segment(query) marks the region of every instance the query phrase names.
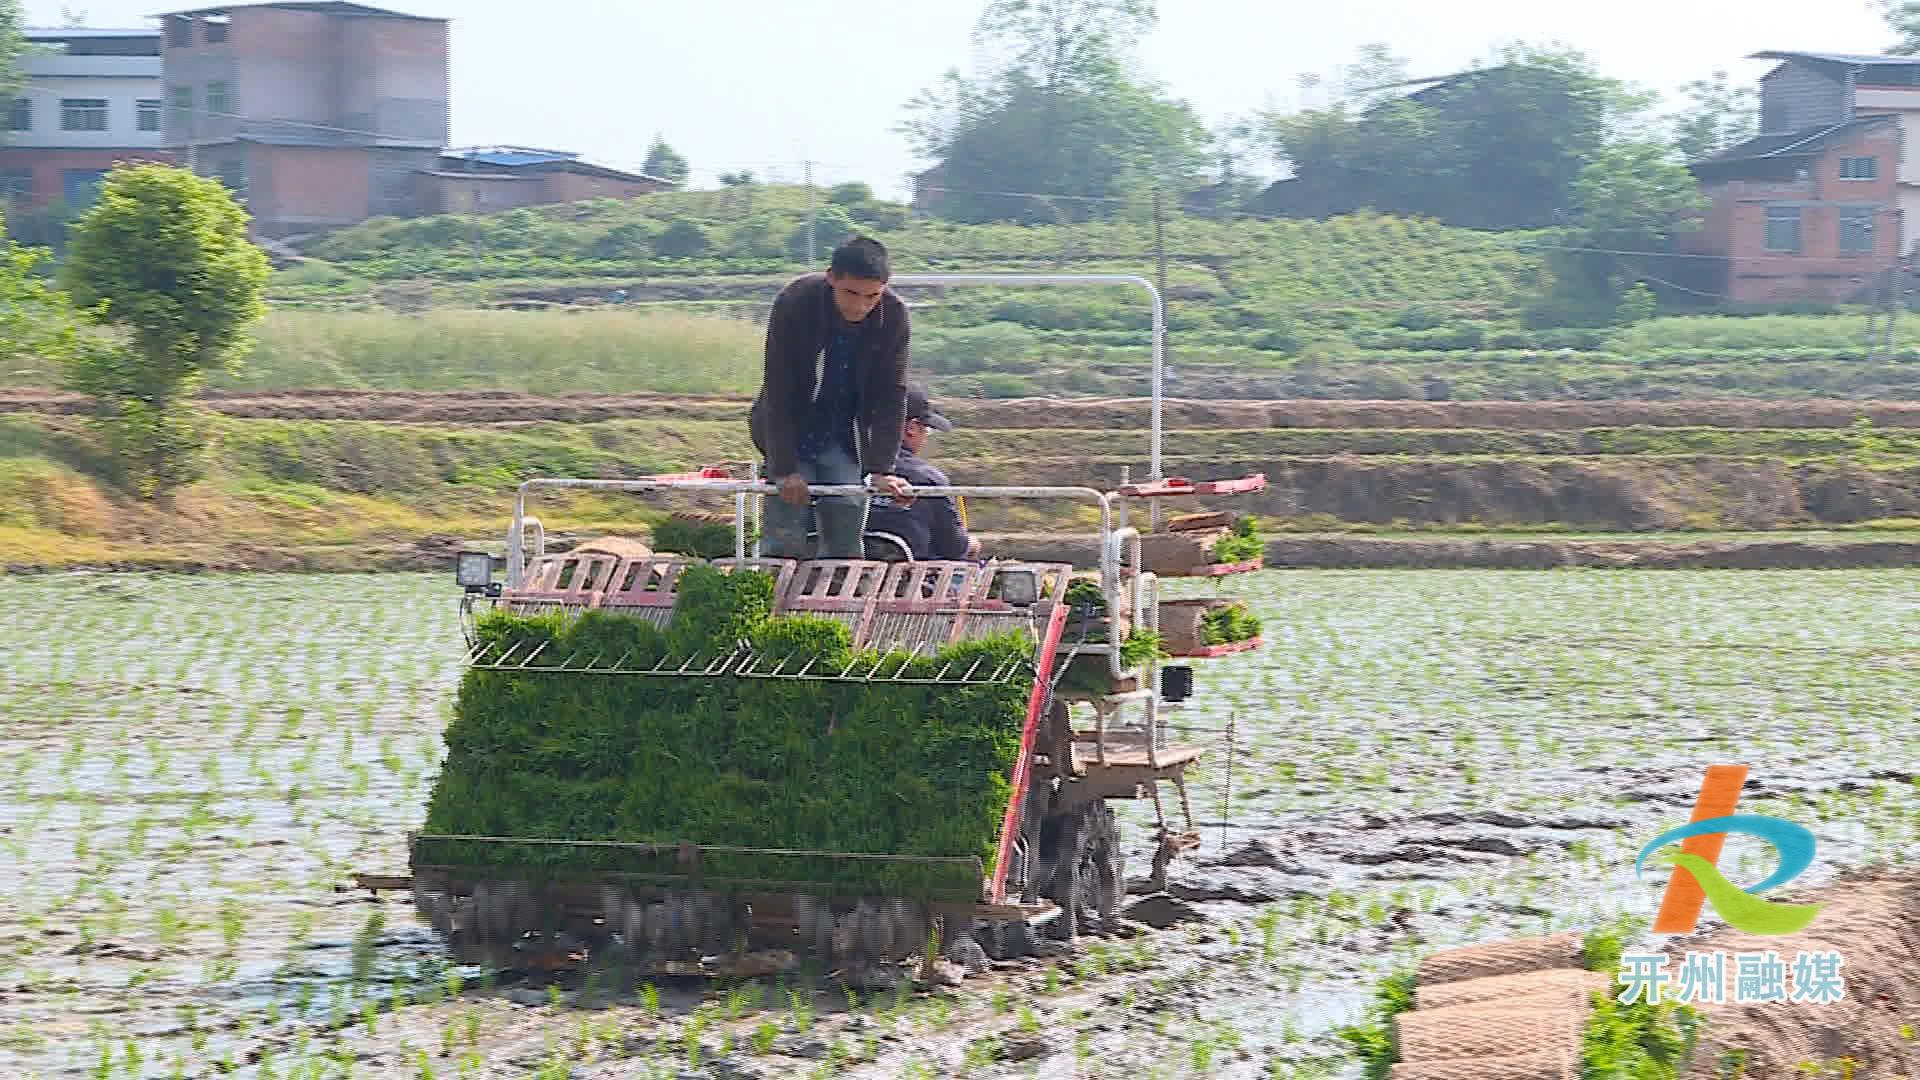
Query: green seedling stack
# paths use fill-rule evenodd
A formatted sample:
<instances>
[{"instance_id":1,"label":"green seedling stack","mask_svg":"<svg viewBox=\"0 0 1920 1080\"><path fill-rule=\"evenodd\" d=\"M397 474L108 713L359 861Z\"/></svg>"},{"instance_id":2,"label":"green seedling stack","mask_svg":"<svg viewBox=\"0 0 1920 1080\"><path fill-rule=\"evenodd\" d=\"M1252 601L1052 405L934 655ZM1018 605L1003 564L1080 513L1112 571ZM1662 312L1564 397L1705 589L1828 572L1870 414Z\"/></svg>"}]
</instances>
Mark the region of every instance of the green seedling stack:
<instances>
[{"instance_id":1,"label":"green seedling stack","mask_svg":"<svg viewBox=\"0 0 1920 1080\"><path fill-rule=\"evenodd\" d=\"M786 853L706 852L701 859L702 888L974 900L990 871L1032 686L1032 643L1013 635L962 642L929 659L853 652L845 625L816 616L773 616L773 581L762 573L686 569L665 630L637 618L591 610L575 617L490 614L477 623L483 647L500 652L544 641L543 662L627 655L627 671L665 661L699 670L710 660L750 648L760 670L813 668L808 678L468 670L445 738L449 752L430 799L424 834L581 841L585 840L779 850ZM548 879L617 873L632 881L670 883L679 872L671 847L654 854L631 848L422 840L421 858L434 864L494 869L523 878ZM934 684L899 681L974 668L982 673L1013 667L1010 681ZM957 860L937 863L848 859L796 853L880 854Z\"/></svg>"}]
</instances>

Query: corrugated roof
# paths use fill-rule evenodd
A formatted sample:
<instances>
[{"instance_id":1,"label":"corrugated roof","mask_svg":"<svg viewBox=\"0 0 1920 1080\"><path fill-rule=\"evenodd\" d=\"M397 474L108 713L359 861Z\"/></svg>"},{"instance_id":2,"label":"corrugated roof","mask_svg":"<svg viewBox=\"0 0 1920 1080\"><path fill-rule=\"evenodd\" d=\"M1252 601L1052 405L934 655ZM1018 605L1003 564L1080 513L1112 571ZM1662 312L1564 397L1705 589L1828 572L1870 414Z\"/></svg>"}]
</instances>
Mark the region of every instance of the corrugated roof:
<instances>
[{"instance_id":1,"label":"corrugated roof","mask_svg":"<svg viewBox=\"0 0 1920 1080\"><path fill-rule=\"evenodd\" d=\"M1760 135L1740 143L1713 157L1694 162L1693 166L1716 166L1771 158L1777 159L1818 155L1826 143L1860 128L1896 120L1892 115L1869 115L1834 124L1819 125L1787 133Z\"/></svg>"},{"instance_id":2,"label":"corrugated roof","mask_svg":"<svg viewBox=\"0 0 1920 1080\"><path fill-rule=\"evenodd\" d=\"M22 30L22 36L31 41L41 41L90 38L94 39L109 38L159 38L162 32L157 29L117 28L37 28L29 27Z\"/></svg>"},{"instance_id":3,"label":"corrugated roof","mask_svg":"<svg viewBox=\"0 0 1920 1080\"><path fill-rule=\"evenodd\" d=\"M1800 60L1853 67L1898 66L1909 66L1920 65L1920 57L1789 51L1763 51L1749 55L1755 59Z\"/></svg>"},{"instance_id":4,"label":"corrugated roof","mask_svg":"<svg viewBox=\"0 0 1920 1080\"><path fill-rule=\"evenodd\" d=\"M413 20L446 22L443 18L416 15L339 0L275 0L265 3L230 5L166 12L156 17L191 17L226 14L248 8L266 8L303 11L351 17L385 17Z\"/></svg>"},{"instance_id":5,"label":"corrugated roof","mask_svg":"<svg viewBox=\"0 0 1920 1080\"><path fill-rule=\"evenodd\" d=\"M441 152L442 162L462 162L504 169L535 166L558 166L562 171L634 182L651 182L671 186L671 182L648 174L609 167L582 160L578 153L522 147L503 146L451 149ZM459 175L498 178L514 175L510 173L487 173L451 170Z\"/></svg>"},{"instance_id":6,"label":"corrugated roof","mask_svg":"<svg viewBox=\"0 0 1920 1080\"><path fill-rule=\"evenodd\" d=\"M452 149L444 150L442 156L483 164L510 167L570 161L577 160L579 155L574 153L523 147L501 146Z\"/></svg>"}]
</instances>

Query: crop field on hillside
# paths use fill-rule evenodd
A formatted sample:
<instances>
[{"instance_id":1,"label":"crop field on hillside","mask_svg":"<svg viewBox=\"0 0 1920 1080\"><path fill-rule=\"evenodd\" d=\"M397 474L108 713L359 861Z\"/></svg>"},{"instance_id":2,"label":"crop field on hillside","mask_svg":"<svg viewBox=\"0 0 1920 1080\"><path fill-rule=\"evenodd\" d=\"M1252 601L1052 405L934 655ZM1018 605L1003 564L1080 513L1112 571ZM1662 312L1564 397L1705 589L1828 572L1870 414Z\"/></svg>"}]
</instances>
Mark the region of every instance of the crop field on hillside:
<instances>
[{"instance_id":1,"label":"crop field on hillside","mask_svg":"<svg viewBox=\"0 0 1920 1080\"><path fill-rule=\"evenodd\" d=\"M1016 962L945 992L866 995L792 979L732 985L544 986L450 965L405 898L345 890L351 871L400 872L438 765L460 658L453 583L443 575L52 575L0 577L12 632L0 666L0 994L0 1075L61 1077L1066 1076L1358 1077L1337 1036L1381 974L1435 947L1650 913L1665 878L1632 874L1638 845L1686 817L1704 765L1728 761L1752 767L1742 811L1782 815L1817 833L1815 866L1795 884L1821 885L1841 867L1900 860L1920 836L1920 570L1700 572L1286 571L1231 581L1267 626L1263 650L1199 665L1198 697L1173 715L1174 735L1212 748L1191 803L1205 846L1170 877L1197 917L1172 928L1086 944L1066 960ZM1735 836L1721 865L1737 883L1765 876L1769 855ZM1126 806L1130 873L1146 872L1145 803Z\"/></svg>"}]
</instances>

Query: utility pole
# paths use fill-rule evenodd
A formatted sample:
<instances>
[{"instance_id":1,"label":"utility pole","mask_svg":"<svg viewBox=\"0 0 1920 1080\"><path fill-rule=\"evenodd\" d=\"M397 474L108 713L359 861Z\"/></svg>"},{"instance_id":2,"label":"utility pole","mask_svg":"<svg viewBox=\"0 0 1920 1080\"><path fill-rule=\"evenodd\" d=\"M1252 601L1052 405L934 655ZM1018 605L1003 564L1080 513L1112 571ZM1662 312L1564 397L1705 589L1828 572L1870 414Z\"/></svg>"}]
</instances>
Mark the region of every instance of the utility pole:
<instances>
[{"instance_id":1,"label":"utility pole","mask_svg":"<svg viewBox=\"0 0 1920 1080\"><path fill-rule=\"evenodd\" d=\"M816 224L813 185L813 164L810 159L804 162L804 181L806 189L808 218L806 242L807 262L810 267L816 261Z\"/></svg>"},{"instance_id":2,"label":"utility pole","mask_svg":"<svg viewBox=\"0 0 1920 1080\"><path fill-rule=\"evenodd\" d=\"M1162 305L1166 303L1167 289L1167 259L1164 234L1165 218L1161 185L1156 181L1153 193L1154 239L1156 263L1156 286L1160 293Z\"/></svg>"}]
</instances>

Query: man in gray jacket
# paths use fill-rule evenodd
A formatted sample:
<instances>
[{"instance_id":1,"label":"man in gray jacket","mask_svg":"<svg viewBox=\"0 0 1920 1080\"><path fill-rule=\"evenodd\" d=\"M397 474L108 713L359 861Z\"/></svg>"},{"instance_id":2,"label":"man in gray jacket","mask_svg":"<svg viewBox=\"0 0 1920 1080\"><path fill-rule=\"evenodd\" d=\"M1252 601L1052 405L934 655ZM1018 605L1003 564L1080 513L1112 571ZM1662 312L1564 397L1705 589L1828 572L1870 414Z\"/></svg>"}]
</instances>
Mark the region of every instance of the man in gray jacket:
<instances>
[{"instance_id":1,"label":"man in gray jacket","mask_svg":"<svg viewBox=\"0 0 1920 1080\"><path fill-rule=\"evenodd\" d=\"M809 500L807 484L869 484L895 499L910 499L910 484L892 472L904 425L909 329L906 307L886 285L891 272L885 247L869 237L852 237L834 250L828 271L804 275L790 283L775 300L767 324L763 384L750 412L750 432L764 460L766 476L781 489L779 499L765 503L762 554L778 558L861 558L868 499L864 496L835 496ZM809 553L806 537L817 517L818 549Z\"/></svg>"}]
</instances>

